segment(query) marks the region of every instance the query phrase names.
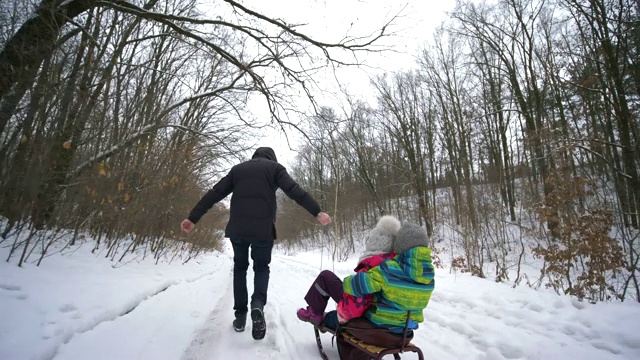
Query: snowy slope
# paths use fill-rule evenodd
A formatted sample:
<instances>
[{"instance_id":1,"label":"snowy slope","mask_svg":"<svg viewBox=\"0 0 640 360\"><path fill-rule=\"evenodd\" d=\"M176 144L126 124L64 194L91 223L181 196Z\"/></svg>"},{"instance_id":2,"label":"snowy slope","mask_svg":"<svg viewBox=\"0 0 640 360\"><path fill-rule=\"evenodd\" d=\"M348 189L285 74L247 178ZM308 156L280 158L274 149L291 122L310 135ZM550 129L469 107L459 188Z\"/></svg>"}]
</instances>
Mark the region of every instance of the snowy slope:
<instances>
[{"instance_id":1,"label":"snowy slope","mask_svg":"<svg viewBox=\"0 0 640 360\"><path fill-rule=\"evenodd\" d=\"M90 254L87 245L71 256L52 255L39 269L31 265L20 268L2 262L0 267L0 359L78 359L178 359L182 360L227 359L319 359L311 326L296 319L295 310L304 305L303 296L320 269L320 253L303 253L292 256L274 253L268 305L265 309L268 324L267 337L261 341L252 340L249 327L245 333L235 333L231 327L233 314L231 253L210 254L183 265L177 263L154 266L150 260L115 268L103 258ZM512 288L506 285L464 275L450 274L446 268L436 272L436 289L414 342L421 347L427 359L574 359L640 359L640 305L633 303L584 304L546 291L537 291L524 287ZM356 260L332 264L326 257L322 263L342 276L350 274ZM330 356L338 358L329 335L324 335L324 342ZM417 358L412 354L406 354L405 359Z\"/></svg>"}]
</instances>

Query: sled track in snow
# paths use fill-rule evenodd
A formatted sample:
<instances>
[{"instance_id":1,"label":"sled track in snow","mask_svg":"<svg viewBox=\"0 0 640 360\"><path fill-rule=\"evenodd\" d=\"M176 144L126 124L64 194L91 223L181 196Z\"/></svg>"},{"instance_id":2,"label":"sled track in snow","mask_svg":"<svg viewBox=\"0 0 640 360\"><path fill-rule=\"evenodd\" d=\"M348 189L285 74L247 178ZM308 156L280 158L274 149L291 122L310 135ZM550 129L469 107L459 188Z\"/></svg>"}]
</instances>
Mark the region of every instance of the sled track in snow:
<instances>
[{"instance_id":1,"label":"sled track in snow","mask_svg":"<svg viewBox=\"0 0 640 360\"><path fill-rule=\"evenodd\" d=\"M302 288L308 286L319 270L306 264L275 255L271 265L271 276L268 295L268 303L264 310L267 323L267 331L265 339L259 340L254 340L251 335L251 319L247 318L247 324L244 332L238 333L234 331L231 324L234 318L233 311L233 285L230 277L226 287L212 309L205 325L194 333L193 339L180 360L209 360L215 358L231 358L240 360L251 359L280 359L284 356L295 354L295 358L305 359L310 357L310 352L317 351L312 341L300 342L300 333L290 327L292 321L299 322L295 315L295 308L302 299L304 292ZM249 297L252 293L253 275L251 267L248 271L247 282ZM292 287L300 297L291 298L291 292ZM287 277L287 281L281 280Z\"/></svg>"},{"instance_id":2,"label":"sled track in snow","mask_svg":"<svg viewBox=\"0 0 640 360\"><path fill-rule=\"evenodd\" d=\"M240 359L244 359L243 355L237 352L244 352L255 353L255 358L270 359L280 352L277 342L278 323L274 321L276 317L274 313L276 307L266 306L265 311L265 316L267 320L267 336L261 340L253 340L251 333L251 320L248 316L245 331L239 333L234 331L232 327L233 316L233 281L228 281L227 286L211 311L206 324L195 332L193 339L180 360L209 360L213 358L230 358L238 356ZM248 275L248 290L250 295L252 291L252 274L250 269Z\"/></svg>"},{"instance_id":3,"label":"sled track in snow","mask_svg":"<svg viewBox=\"0 0 640 360\"><path fill-rule=\"evenodd\" d=\"M229 281L223 293L219 298L213 309L209 314L207 324L196 332L193 339L183 355L182 360L210 359L212 358L208 353L208 345L214 343L219 334L221 326L225 326L221 322L224 310L232 309L233 305L232 301L233 297L232 285L232 281Z\"/></svg>"},{"instance_id":4,"label":"sled track in snow","mask_svg":"<svg viewBox=\"0 0 640 360\"><path fill-rule=\"evenodd\" d=\"M131 313L143 303L162 294L164 292L170 288L196 282L205 278L213 274L215 272L208 272L195 277L195 278L169 282L161 285L144 296L132 301L122 308L121 311L103 316L90 323L85 326L70 331L64 334L62 338L62 341L55 346L50 353L45 355L40 359L53 360L56 356L61 346L72 341L75 336L93 330L105 322L114 321Z\"/></svg>"}]
</instances>

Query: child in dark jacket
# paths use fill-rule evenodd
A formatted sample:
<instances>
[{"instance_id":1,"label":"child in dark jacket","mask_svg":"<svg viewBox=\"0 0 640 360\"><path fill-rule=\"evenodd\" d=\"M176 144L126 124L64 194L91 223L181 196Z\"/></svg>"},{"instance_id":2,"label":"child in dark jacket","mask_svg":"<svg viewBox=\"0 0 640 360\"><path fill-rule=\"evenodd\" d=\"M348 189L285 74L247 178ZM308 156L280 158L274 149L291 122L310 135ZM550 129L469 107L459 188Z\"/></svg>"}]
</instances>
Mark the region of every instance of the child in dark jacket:
<instances>
[{"instance_id":1,"label":"child in dark jacket","mask_svg":"<svg viewBox=\"0 0 640 360\"><path fill-rule=\"evenodd\" d=\"M297 311L298 319L318 325L323 322L324 314L329 298L337 302L337 312L330 312L324 322L326 326L333 328L337 327L337 322L344 323L352 319L362 316L369 308L375 295L369 294L362 296L354 296L350 294L344 293L342 280L331 271L325 270L320 273L307 293L305 297L308 306ZM364 272L369 270L395 255L392 251L394 237L401 225L398 219L392 216L383 216L378 222L376 226L368 235L365 241L365 250L361 255L355 272Z\"/></svg>"}]
</instances>

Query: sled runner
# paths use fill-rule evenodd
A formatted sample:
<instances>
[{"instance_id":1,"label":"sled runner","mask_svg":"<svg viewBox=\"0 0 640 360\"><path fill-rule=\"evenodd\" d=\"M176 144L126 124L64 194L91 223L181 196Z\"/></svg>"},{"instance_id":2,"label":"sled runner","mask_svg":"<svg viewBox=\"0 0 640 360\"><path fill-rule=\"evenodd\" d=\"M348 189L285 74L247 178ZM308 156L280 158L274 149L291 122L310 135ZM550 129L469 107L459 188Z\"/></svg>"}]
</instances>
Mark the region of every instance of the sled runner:
<instances>
[{"instance_id":1,"label":"sled runner","mask_svg":"<svg viewBox=\"0 0 640 360\"><path fill-rule=\"evenodd\" d=\"M395 360L401 359L400 354L406 352L416 352L419 360L424 360L423 354L420 348L410 343L405 346L398 348L390 348L380 347L368 344L356 338L352 335L345 331L340 331L338 335L348 344L367 354L371 359L380 360L387 355L393 355ZM314 325L314 331L317 345L320 355L323 360L330 360L323 349L320 333L328 332L336 336L336 332L329 328L319 325ZM406 326L403 333L403 337L405 340L408 332L408 326Z\"/></svg>"}]
</instances>

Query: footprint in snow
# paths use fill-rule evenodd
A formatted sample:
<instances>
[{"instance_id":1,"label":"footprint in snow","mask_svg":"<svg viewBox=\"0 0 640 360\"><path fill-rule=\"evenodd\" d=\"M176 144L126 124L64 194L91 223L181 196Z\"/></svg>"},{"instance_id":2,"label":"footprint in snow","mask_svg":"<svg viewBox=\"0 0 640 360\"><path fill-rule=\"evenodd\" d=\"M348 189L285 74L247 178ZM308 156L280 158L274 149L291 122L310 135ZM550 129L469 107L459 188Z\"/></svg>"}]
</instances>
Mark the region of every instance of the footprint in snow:
<instances>
[{"instance_id":1,"label":"footprint in snow","mask_svg":"<svg viewBox=\"0 0 640 360\"><path fill-rule=\"evenodd\" d=\"M592 322L588 319L584 318L581 318L577 320L580 323L585 327L590 329L591 327L592 329Z\"/></svg>"},{"instance_id":2,"label":"footprint in snow","mask_svg":"<svg viewBox=\"0 0 640 360\"><path fill-rule=\"evenodd\" d=\"M528 305L528 307L529 309L535 312L541 312L546 308L542 306L542 305L534 303L532 303Z\"/></svg>"},{"instance_id":3,"label":"footprint in snow","mask_svg":"<svg viewBox=\"0 0 640 360\"><path fill-rule=\"evenodd\" d=\"M573 307L579 310L581 310L587 307L587 306L588 305L583 302L573 298L571 300L571 305L572 303Z\"/></svg>"},{"instance_id":4,"label":"footprint in snow","mask_svg":"<svg viewBox=\"0 0 640 360\"><path fill-rule=\"evenodd\" d=\"M500 343L496 345L502 356L508 359L517 359L523 357L524 355L523 351L517 347L513 345L506 343Z\"/></svg>"},{"instance_id":5,"label":"footprint in snow","mask_svg":"<svg viewBox=\"0 0 640 360\"><path fill-rule=\"evenodd\" d=\"M488 348L484 354L477 358L479 360L499 360L504 359L504 358L498 349L491 347L489 348Z\"/></svg>"},{"instance_id":6,"label":"footprint in snow","mask_svg":"<svg viewBox=\"0 0 640 360\"><path fill-rule=\"evenodd\" d=\"M59 310L60 312L65 313L71 312L77 310L77 309L74 305L70 304L64 304Z\"/></svg>"},{"instance_id":7,"label":"footprint in snow","mask_svg":"<svg viewBox=\"0 0 640 360\"><path fill-rule=\"evenodd\" d=\"M561 309L566 307L566 303L559 299L558 299L554 301L553 306L558 309Z\"/></svg>"},{"instance_id":8,"label":"footprint in snow","mask_svg":"<svg viewBox=\"0 0 640 360\"><path fill-rule=\"evenodd\" d=\"M637 334L619 334L618 336L620 339L620 343L627 347L629 347L635 349L640 349L640 337L637 336Z\"/></svg>"},{"instance_id":9,"label":"footprint in snow","mask_svg":"<svg viewBox=\"0 0 640 360\"><path fill-rule=\"evenodd\" d=\"M21 289L21 287L14 285L12 285L0 284L0 289L8 291L20 291Z\"/></svg>"},{"instance_id":10,"label":"footprint in snow","mask_svg":"<svg viewBox=\"0 0 640 360\"><path fill-rule=\"evenodd\" d=\"M475 333L473 330L468 327L468 325L463 323L454 321L448 324L448 327L452 330L460 334L465 335L471 336Z\"/></svg>"},{"instance_id":11,"label":"footprint in snow","mask_svg":"<svg viewBox=\"0 0 640 360\"><path fill-rule=\"evenodd\" d=\"M4 284L0 284L0 290L4 290L10 292L10 296L14 297L15 299L22 300L26 300L28 297L28 295L23 293L16 293L22 290L20 286Z\"/></svg>"},{"instance_id":12,"label":"footprint in snow","mask_svg":"<svg viewBox=\"0 0 640 360\"><path fill-rule=\"evenodd\" d=\"M605 351L618 355L621 354L621 351L610 344L601 341L597 341L595 342L591 342L591 345L596 348Z\"/></svg>"},{"instance_id":13,"label":"footprint in snow","mask_svg":"<svg viewBox=\"0 0 640 360\"><path fill-rule=\"evenodd\" d=\"M486 315L489 317L499 320L502 319L502 315L498 312L492 311L486 311Z\"/></svg>"},{"instance_id":14,"label":"footprint in snow","mask_svg":"<svg viewBox=\"0 0 640 360\"><path fill-rule=\"evenodd\" d=\"M572 336L578 332L578 328L574 325L572 324L566 324L559 330L566 335L571 336Z\"/></svg>"}]
</instances>

